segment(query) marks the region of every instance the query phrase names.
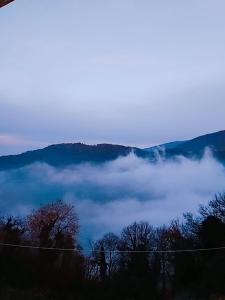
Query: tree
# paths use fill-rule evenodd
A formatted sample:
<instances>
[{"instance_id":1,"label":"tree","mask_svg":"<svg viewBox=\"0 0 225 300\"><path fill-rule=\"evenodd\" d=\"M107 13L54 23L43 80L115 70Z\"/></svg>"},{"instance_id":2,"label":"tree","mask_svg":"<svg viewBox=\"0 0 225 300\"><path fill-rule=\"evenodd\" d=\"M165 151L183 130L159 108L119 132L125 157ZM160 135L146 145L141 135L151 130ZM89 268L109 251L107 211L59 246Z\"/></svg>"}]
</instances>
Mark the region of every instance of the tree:
<instances>
[{"instance_id":1,"label":"tree","mask_svg":"<svg viewBox=\"0 0 225 300\"><path fill-rule=\"evenodd\" d=\"M121 236L121 243L120 250L122 250L120 261L120 268L122 276L122 280L124 283L123 289L129 291L129 295L133 299L142 299L155 296L157 288L154 281L154 277L152 265L152 261L153 255L149 251L153 250L155 246L155 232L153 228L150 224L146 222L142 222L138 223L136 222L123 229Z\"/></svg>"},{"instance_id":2,"label":"tree","mask_svg":"<svg viewBox=\"0 0 225 300\"><path fill-rule=\"evenodd\" d=\"M22 281L23 268L21 272L20 270L24 267L23 260L23 254L24 250L18 247L13 247L7 245L1 246L0 255L0 266L1 272L0 277L3 276L3 278L8 280L12 282L16 282L18 283ZM4 244L20 245L24 239L24 235L25 231L24 223L21 219L12 217L2 218L0 221L0 242Z\"/></svg>"},{"instance_id":3,"label":"tree","mask_svg":"<svg viewBox=\"0 0 225 300\"><path fill-rule=\"evenodd\" d=\"M81 273L80 267L82 263L82 258L79 252L74 253L71 251L48 250L42 248L73 249L73 248L78 249L77 240L79 225L77 216L73 206L60 200L53 203L47 204L34 211L34 212L27 217L27 228L31 239L31 243L40 247L39 254L39 258L35 261L37 262L36 269L37 279L40 285L56 286L58 290L67 287L71 286L73 281L74 281L75 275L79 277Z\"/></svg>"},{"instance_id":4,"label":"tree","mask_svg":"<svg viewBox=\"0 0 225 300\"><path fill-rule=\"evenodd\" d=\"M117 265L119 257L117 252L119 244L119 237L113 233L109 233L105 235L104 236L104 237L96 242L94 246L94 250L93 255L94 253L95 260L103 262L103 253L104 255L105 265L106 269L105 272L107 277L110 278L115 273L118 268L118 265ZM104 269L103 263L101 263ZM100 258L101 255L101 260Z\"/></svg>"},{"instance_id":5,"label":"tree","mask_svg":"<svg viewBox=\"0 0 225 300\"><path fill-rule=\"evenodd\" d=\"M197 280L199 275L199 266L198 259L199 261L198 253L187 252L183 252L183 250L188 249L192 249L196 248L197 243L198 239L198 223L191 214L185 214L185 223L181 224L177 221L173 221L168 229L170 244L169 249L178 250L177 252L170 254L170 260L173 277L172 275L173 290L176 293L180 293L187 287L190 289ZM181 252L178 251L181 250Z\"/></svg>"},{"instance_id":6,"label":"tree","mask_svg":"<svg viewBox=\"0 0 225 300\"><path fill-rule=\"evenodd\" d=\"M140 251L149 250L152 246L153 248L154 235L154 231L153 227L146 222L139 222L141 223L134 222L133 224L123 229L122 233L121 238L127 250L136 251L142 250Z\"/></svg>"},{"instance_id":7,"label":"tree","mask_svg":"<svg viewBox=\"0 0 225 300\"><path fill-rule=\"evenodd\" d=\"M201 224L200 230L199 233L201 241L202 241L203 247L207 248L220 247L225 245L225 223L224 223L218 218L214 216L208 216Z\"/></svg>"},{"instance_id":8,"label":"tree","mask_svg":"<svg viewBox=\"0 0 225 300\"><path fill-rule=\"evenodd\" d=\"M203 217L203 218L207 218L208 216L212 215L220 219L224 222L225 222L225 193L220 194L216 195L214 199L210 201L208 205L206 206L200 206L200 212Z\"/></svg>"},{"instance_id":9,"label":"tree","mask_svg":"<svg viewBox=\"0 0 225 300\"><path fill-rule=\"evenodd\" d=\"M171 269L170 262L170 254L163 252L159 252L154 254L155 262L154 274L156 278L156 282L158 279L158 283L161 288L162 292L162 299L166 299L167 295L166 293L167 291L168 282ZM156 250L160 251L164 251L172 249L171 248L171 231L167 228L164 226L160 228L157 228L156 233Z\"/></svg>"},{"instance_id":10,"label":"tree","mask_svg":"<svg viewBox=\"0 0 225 300\"><path fill-rule=\"evenodd\" d=\"M225 264L224 251L218 251L207 251L202 253L203 267L201 282L202 286L202 290L209 293L209 291L224 295L225 291L224 281L225 275ZM221 219L215 216L207 216L207 218L202 221L199 232L199 236L201 241L204 248L214 248L221 247L225 246L225 223L223 223Z\"/></svg>"},{"instance_id":11,"label":"tree","mask_svg":"<svg viewBox=\"0 0 225 300\"><path fill-rule=\"evenodd\" d=\"M32 238L37 242L40 247L70 248L75 247L76 243L76 237L78 233L79 227L78 218L75 211L73 206L65 203L60 200L59 201L49 204L43 206L37 210L27 217L27 225L28 229L31 234Z\"/></svg>"},{"instance_id":12,"label":"tree","mask_svg":"<svg viewBox=\"0 0 225 300\"><path fill-rule=\"evenodd\" d=\"M14 244L19 244L23 235L25 231L24 225L23 221L17 218L11 217L7 217L9 218L2 218L0 221L0 238L1 242L5 243Z\"/></svg>"},{"instance_id":13,"label":"tree","mask_svg":"<svg viewBox=\"0 0 225 300\"><path fill-rule=\"evenodd\" d=\"M141 222L139 223L135 222L123 229L121 236L121 243L120 250L126 251L120 255L123 256L122 262L124 267L128 269L132 272L139 273L143 275L147 272L148 274L149 268L149 260L150 256L148 252L149 250L153 249L155 236L154 235L154 231L153 227L146 222Z\"/></svg>"}]
</instances>

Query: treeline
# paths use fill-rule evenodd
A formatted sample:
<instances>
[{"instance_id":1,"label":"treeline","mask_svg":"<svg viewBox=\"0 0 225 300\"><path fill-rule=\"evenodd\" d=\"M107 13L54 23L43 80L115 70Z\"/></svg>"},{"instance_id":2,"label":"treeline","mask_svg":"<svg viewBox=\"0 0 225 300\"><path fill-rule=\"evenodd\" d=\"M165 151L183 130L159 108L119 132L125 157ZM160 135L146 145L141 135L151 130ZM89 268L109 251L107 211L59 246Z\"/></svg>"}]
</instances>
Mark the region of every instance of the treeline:
<instances>
[{"instance_id":1,"label":"treeline","mask_svg":"<svg viewBox=\"0 0 225 300\"><path fill-rule=\"evenodd\" d=\"M178 219L167 226L155 228L146 222L134 223L124 228L119 236L113 233L108 233L101 239L92 243L90 252L83 250L78 243L79 221L73 206L60 201L46 205L38 209L23 219L12 217L2 217L0 221L0 299L24 300L29 299L45 300L49 299L82 300L109 300L186 299L225 299L225 255L225 249L214 249L216 248L225 247L225 193L217 196L205 207L200 207L198 217L186 213L181 223Z\"/></svg>"}]
</instances>

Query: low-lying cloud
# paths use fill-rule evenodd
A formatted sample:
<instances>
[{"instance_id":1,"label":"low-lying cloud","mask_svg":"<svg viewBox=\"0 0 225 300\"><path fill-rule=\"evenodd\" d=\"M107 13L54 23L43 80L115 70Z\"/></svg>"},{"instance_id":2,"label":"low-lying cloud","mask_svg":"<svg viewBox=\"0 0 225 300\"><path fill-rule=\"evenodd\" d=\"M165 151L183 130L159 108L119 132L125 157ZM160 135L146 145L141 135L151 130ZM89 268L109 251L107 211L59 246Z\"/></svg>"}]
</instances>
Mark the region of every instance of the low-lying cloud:
<instances>
[{"instance_id":1,"label":"low-lying cloud","mask_svg":"<svg viewBox=\"0 0 225 300\"><path fill-rule=\"evenodd\" d=\"M63 169L57 169L48 165L39 163L16 170L0 172L0 209L2 213L23 215L42 204L61 198L75 205L80 219L82 236L86 239L90 237L96 238L109 231L119 232L122 227L134 221L145 220L155 225L162 225L174 218L181 217L183 212L189 211L196 212L200 204L206 204L217 193L225 190L225 167L207 153L202 160L197 161L181 157L174 161L163 162L159 160L155 165L132 154L126 157L121 157L114 161L99 165L84 164Z\"/></svg>"}]
</instances>

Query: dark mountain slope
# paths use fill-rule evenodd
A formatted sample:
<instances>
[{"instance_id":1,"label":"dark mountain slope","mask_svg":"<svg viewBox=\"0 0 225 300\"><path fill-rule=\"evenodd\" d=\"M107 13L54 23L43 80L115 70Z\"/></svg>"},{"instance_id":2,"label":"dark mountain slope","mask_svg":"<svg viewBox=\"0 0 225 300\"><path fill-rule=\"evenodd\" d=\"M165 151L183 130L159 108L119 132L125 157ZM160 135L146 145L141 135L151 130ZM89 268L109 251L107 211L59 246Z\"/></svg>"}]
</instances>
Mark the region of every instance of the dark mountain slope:
<instances>
[{"instance_id":1,"label":"dark mountain slope","mask_svg":"<svg viewBox=\"0 0 225 300\"><path fill-rule=\"evenodd\" d=\"M4 156L0 157L0 170L4 170L8 169L17 168L37 162L41 162L46 163L53 166L59 167L63 167L74 164L78 164L86 162L95 163L103 163L107 161L113 160L121 156L125 156L133 151L138 156L143 157L147 156L146 152L142 150L137 148L129 147L118 145L105 144L93 145L87 145L79 143L69 144L62 144L52 145L42 149L27 152L17 155Z\"/></svg>"},{"instance_id":2,"label":"dark mountain slope","mask_svg":"<svg viewBox=\"0 0 225 300\"><path fill-rule=\"evenodd\" d=\"M160 145L153 147L144 149L152 155L157 151L165 156L166 159L170 159L180 155L190 158L201 159L204 154L206 148L210 149L215 157L221 162L225 163L225 131L221 131L213 133L204 135L190 140L182 141L177 141Z\"/></svg>"},{"instance_id":3,"label":"dark mountain slope","mask_svg":"<svg viewBox=\"0 0 225 300\"><path fill-rule=\"evenodd\" d=\"M163 149L167 150L172 149L173 149L179 146L186 141L173 141L175 142L170 142L163 144L162 144L155 146L143 149L151 153L153 151Z\"/></svg>"},{"instance_id":4,"label":"dark mountain slope","mask_svg":"<svg viewBox=\"0 0 225 300\"><path fill-rule=\"evenodd\" d=\"M211 149L216 158L225 164L225 131L221 131L219 132L213 133L198 137L191 140L179 142L173 142L154 147L143 149L119 145L104 144L92 145L86 145L81 143L52 145L42 149L27 152L17 155L4 156L0 157L0 170L3 170L19 168L36 162L42 162L57 167L65 167L74 164L78 164L86 162L96 164L102 163L116 159L121 156L125 156L129 154L133 151L138 157L146 158L152 161L156 160L155 152L160 149L164 149L163 153L166 159L172 159L179 155L199 159L203 156L204 152L207 147Z\"/></svg>"},{"instance_id":5,"label":"dark mountain slope","mask_svg":"<svg viewBox=\"0 0 225 300\"><path fill-rule=\"evenodd\" d=\"M215 157L222 161L225 161L225 131L220 131L218 132L205 135L204 135L182 143L175 147L166 149L166 156L169 157L176 155L182 155L186 157L193 157L198 159L202 157L206 148L210 148L213 153Z\"/></svg>"}]
</instances>

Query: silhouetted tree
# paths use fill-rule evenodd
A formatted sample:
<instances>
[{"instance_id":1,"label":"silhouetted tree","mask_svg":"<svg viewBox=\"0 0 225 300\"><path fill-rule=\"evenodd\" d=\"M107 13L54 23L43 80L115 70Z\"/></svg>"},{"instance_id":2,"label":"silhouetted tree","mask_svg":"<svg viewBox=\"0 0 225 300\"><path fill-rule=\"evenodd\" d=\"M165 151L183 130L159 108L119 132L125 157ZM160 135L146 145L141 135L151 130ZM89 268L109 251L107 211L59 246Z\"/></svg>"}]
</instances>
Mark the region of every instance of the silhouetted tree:
<instances>
[{"instance_id":1,"label":"silhouetted tree","mask_svg":"<svg viewBox=\"0 0 225 300\"><path fill-rule=\"evenodd\" d=\"M218 217L212 216L207 216L207 218L206 219L202 221L199 232L199 235L202 242L203 247L205 248L209 248L225 246L225 223L222 222Z\"/></svg>"},{"instance_id":2,"label":"silhouetted tree","mask_svg":"<svg viewBox=\"0 0 225 300\"><path fill-rule=\"evenodd\" d=\"M23 254L24 250L18 247L11 247L6 245L1 247L0 252L0 265L1 273L5 281L6 277L10 282L17 283L21 282L23 278L20 276L23 271L18 271L21 269L20 268L24 269L23 266ZM25 228L24 223L21 219L12 217L8 217L6 218L2 218L0 222L0 242L4 244L20 245L24 238Z\"/></svg>"},{"instance_id":3,"label":"silhouetted tree","mask_svg":"<svg viewBox=\"0 0 225 300\"><path fill-rule=\"evenodd\" d=\"M206 251L202 253L202 270L201 287L203 292L208 293L213 292L217 294L225 293L225 258L224 251L218 250L213 251ZM225 247L225 223L222 222L221 218L219 218L214 215L209 215L202 221L199 232L199 237L202 243L202 248L210 248Z\"/></svg>"},{"instance_id":4,"label":"silhouetted tree","mask_svg":"<svg viewBox=\"0 0 225 300\"><path fill-rule=\"evenodd\" d=\"M156 263L158 262L158 269L155 270L154 275L157 276L157 280L156 284L158 284L160 288L162 297L162 299L168 299L168 292L172 274L170 273L173 271L170 263L171 255L163 251L167 251L171 249L171 231L169 231L167 227L163 226L163 227L157 229L156 232L156 250L161 251L163 252L161 252L154 254Z\"/></svg>"},{"instance_id":5,"label":"silhouetted tree","mask_svg":"<svg viewBox=\"0 0 225 300\"><path fill-rule=\"evenodd\" d=\"M117 250L118 252L119 243L120 241L118 236L113 233L109 233L105 235L104 236L104 237L96 242L94 246L94 255L98 260L99 252L100 251L104 250L105 261L106 269L106 276L109 278L117 271L118 267L118 262L119 256Z\"/></svg>"},{"instance_id":6,"label":"silhouetted tree","mask_svg":"<svg viewBox=\"0 0 225 300\"><path fill-rule=\"evenodd\" d=\"M185 214L183 222L173 221L169 226L165 226L155 229L146 222L136 222L124 228L119 237L112 233L107 234L93 244L93 253L89 256L83 256L77 241L79 224L74 207L61 201L45 205L34 211L27 217L26 222L20 219L12 217L0 219L0 299L36 299L45 300L49 299L112 300L138 300L203 299L210 300L219 299L225 295L225 261L224 250L216 248L225 246L224 195L219 195L209 203L209 206L201 207L199 215L195 216L189 213ZM24 245L39 246L33 249L18 247ZM201 247L206 251L196 251ZM53 248L50 250L44 249L48 247Z\"/></svg>"},{"instance_id":7,"label":"silhouetted tree","mask_svg":"<svg viewBox=\"0 0 225 300\"><path fill-rule=\"evenodd\" d=\"M27 217L27 228L33 244L41 247L65 249L78 249L77 238L79 226L78 219L74 207L60 200L59 201L45 205L36 210ZM39 274L39 278L40 284L45 284L47 283L58 288L71 285L72 276L74 272L72 268L76 269L77 273L81 274L80 266L82 263L82 257L79 252L65 251L60 251L56 249L55 251L40 248L40 252L39 263L37 267L37 274Z\"/></svg>"},{"instance_id":8,"label":"silhouetted tree","mask_svg":"<svg viewBox=\"0 0 225 300\"><path fill-rule=\"evenodd\" d=\"M122 273L125 291L131 296L135 299L145 299L142 297L155 296L156 290L157 289L154 283L151 260L153 256L149 251L154 249L155 245L155 232L152 226L146 222L142 222L138 223L136 222L123 229L121 236L121 240L120 249L125 252L121 253L120 264L120 269Z\"/></svg>"},{"instance_id":9,"label":"silhouetted tree","mask_svg":"<svg viewBox=\"0 0 225 300\"><path fill-rule=\"evenodd\" d=\"M210 201L208 205L206 206L200 206L200 212L203 217L206 218L209 216L214 216L220 219L224 222L225 222L225 193L220 194L216 195L214 199Z\"/></svg>"},{"instance_id":10,"label":"silhouetted tree","mask_svg":"<svg viewBox=\"0 0 225 300\"><path fill-rule=\"evenodd\" d=\"M27 217L27 223L28 229L31 234L34 241L37 240L39 247L55 247L59 246L62 248L66 248L75 246L79 227L78 218L75 211L73 206L65 203L60 200L59 201L49 204L44 205L34 212ZM70 242L67 244L68 240Z\"/></svg>"}]
</instances>

